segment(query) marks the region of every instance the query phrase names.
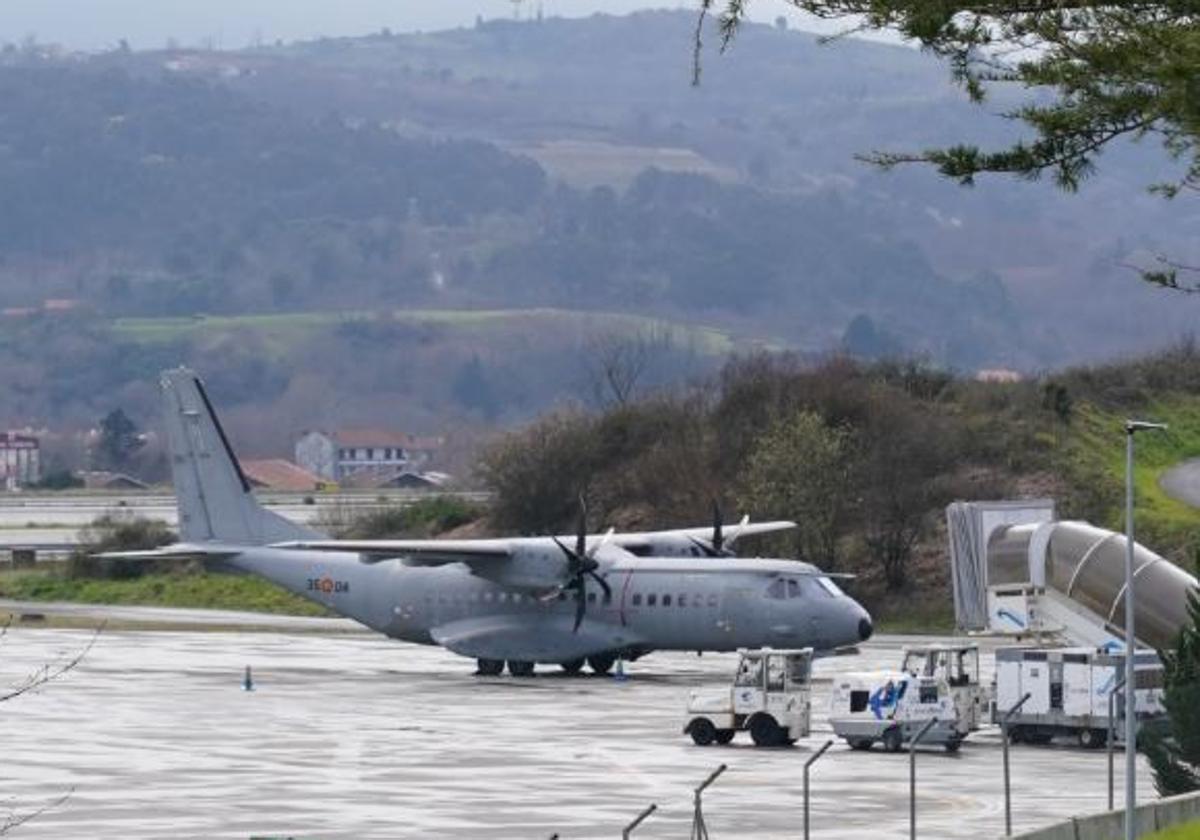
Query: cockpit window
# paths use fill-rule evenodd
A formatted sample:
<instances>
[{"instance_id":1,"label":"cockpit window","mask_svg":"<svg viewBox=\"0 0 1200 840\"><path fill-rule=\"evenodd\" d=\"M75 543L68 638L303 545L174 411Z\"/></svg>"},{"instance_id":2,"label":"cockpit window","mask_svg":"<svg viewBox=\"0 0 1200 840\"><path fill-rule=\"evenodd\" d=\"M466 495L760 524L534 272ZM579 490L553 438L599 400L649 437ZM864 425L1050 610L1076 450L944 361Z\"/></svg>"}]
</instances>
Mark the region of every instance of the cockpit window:
<instances>
[{"instance_id":1,"label":"cockpit window","mask_svg":"<svg viewBox=\"0 0 1200 840\"><path fill-rule=\"evenodd\" d=\"M788 579L787 584L789 598L796 598L801 596L801 587L799 582L795 579Z\"/></svg>"},{"instance_id":2,"label":"cockpit window","mask_svg":"<svg viewBox=\"0 0 1200 840\"><path fill-rule=\"evenodd\" d=\"M836 597L842 596L844 594L836 584L828 577L821 576L816 579L818 583L825 592L831 596Z\"/></svg>"},{"instance_id":3,"label":"cockpit window","mask_svg":"<svg viewBox=\"0 0 1200 840\"><path fill-rule=\"evenodd\" d=\"M769 586L766 592L767 597L771 599L783 599L787 597L786 581L781 578L776 578Z\"/></svg>"}]
</instances>

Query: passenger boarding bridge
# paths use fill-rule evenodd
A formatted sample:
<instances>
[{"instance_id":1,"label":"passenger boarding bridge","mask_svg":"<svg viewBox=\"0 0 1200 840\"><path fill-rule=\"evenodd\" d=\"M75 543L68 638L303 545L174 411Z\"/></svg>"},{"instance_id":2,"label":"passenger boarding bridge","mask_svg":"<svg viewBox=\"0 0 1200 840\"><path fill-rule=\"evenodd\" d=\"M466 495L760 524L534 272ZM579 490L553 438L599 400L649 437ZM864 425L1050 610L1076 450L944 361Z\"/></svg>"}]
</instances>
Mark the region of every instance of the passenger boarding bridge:
<instances>
[{"instance_id":1,"label":"passenger boarding bridge","mask_svg":"<svg viewBox=\"0 0 1200 840\"><path fill-rule=\"evenodd\" d=\"M1124 600L1126 536L1082 522L1056 520L1052 500L1011 502L954 502L947 509L956 618L960 630L1003 634L1026 639L1114 650L1124 650ZM1171 646L1187 619L1187 595L1199 585L1195 577L1136 542L1134 548L1135 608L1138 646L1159 650Z\"/></svg>"}]
</instances>

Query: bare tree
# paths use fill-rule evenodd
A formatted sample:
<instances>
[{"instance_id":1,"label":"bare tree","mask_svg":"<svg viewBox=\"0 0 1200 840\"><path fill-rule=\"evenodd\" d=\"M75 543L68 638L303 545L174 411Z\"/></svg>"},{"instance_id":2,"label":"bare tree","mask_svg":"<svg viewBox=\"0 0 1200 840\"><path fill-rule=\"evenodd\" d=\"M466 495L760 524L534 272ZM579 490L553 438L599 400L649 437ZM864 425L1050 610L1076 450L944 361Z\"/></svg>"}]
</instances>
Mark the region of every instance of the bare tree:
<instances>
[{"instance_id":1,"label":"bare tree","mask_svg":"<svg viewBox=\"0 0 1200 840\"><path fill-rule=\"evenodd\" d=\"M588 382L594 400L602 409L627 405L636 395L640 385L657 360L669 350L672 344L671 334L667 330L651 329L635 333L610 332L588 339L584 349L584 365Z\"/></svg>"}]
</instances>

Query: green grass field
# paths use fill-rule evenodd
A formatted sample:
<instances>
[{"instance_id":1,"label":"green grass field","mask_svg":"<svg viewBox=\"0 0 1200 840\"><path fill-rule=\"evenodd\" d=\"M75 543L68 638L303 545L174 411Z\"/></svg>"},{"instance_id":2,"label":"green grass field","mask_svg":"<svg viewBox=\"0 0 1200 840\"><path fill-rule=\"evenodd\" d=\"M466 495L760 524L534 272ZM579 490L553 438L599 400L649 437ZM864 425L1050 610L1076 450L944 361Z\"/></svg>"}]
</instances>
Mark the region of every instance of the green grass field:
<instances>
[{"instance_id":1,"label":"green grass field","mask_svg":"<svg viewBox=\"0 0 1200 840\"><path fill-rule=\"evenodd\" d=\"M1200 840L1200 821L1195 821L1180 825L1144 836L1142 840Z\"/></svg>"},{"instance_id":2,"label":"green grass field","mask_svg":"<svg viewBox=\"0 0 1200 840\"><path fill-rule=\"evenodd\" d=\"M735 348L735 339L729 332L713 327L620 313L590 312L548 308L506 310L392 310L380 311L352 310L337 312L302 312L228 316L121 318L112 323L117 336L149 344L249 329L260 335L271 347L282 350L320 330L348 321L377 320L416 324L427 324L463 329L486 329L525 320L562 322L566 320L579 322L579 326L631 333L667 332L705 355L725 355Z\"/></svg>"},{"instance_id":3,"label":"green grass field","mask_svg":"<svg viewBox=\"0 0 1200 840\"><path fill-rule=\"evenodd\" d=\"M61 601L78 603L220 609L306 616L326 616L331 614L321 606L298 597L264 580L247 576L204 573L156 573L128 580L71 579L57 570L0 572L0 598L31 601Z\"/></svg>"},{"instance_id":4,"label":"green grass field","mask_svg":"<svg viewBox=\"0 0 1200 840\"><path fill-rule=\"evenodd\" d=\"M1200 399L1173 395L1137 410L1138 418L1168 423L1170 430L1164 433L1145 433L1138 435L1134 475L1137 529L1151 544L1162 543L1163 549L1194 544L1200 529L1200 511L1168 497L1158 484L1162 474L1182 461L1200 456ZM1125 468L1124 416L1116 412L1103 410L1091 405L1082 405L1073 421L1071 457L1089 460L1115 477L1123 489ZM1112 522L1098 523L1114 528L1123 528L1123 510L1119 504Z\"/></svg>"}]
</instances>

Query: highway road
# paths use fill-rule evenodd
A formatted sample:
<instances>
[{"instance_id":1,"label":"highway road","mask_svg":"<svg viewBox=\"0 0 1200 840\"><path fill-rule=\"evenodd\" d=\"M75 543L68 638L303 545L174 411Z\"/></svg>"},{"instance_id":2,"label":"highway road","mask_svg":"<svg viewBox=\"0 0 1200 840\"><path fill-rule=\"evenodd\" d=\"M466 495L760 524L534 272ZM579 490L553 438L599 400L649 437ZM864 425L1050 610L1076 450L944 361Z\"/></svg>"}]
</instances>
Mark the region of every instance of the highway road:
<instances>
[{"instance_id":1,"label":"highway road","mask_svg":"<svg viewBox=\"0 0 1200 840\"><path fill-rule=\"evenodd\" d=\"M706 818L712 838L796 838L800 832L802 762L831 735L823 712L834 673L895 664L904 638L874 639L860 656L824 660L817 665L816 733L792 749L759 751L740 739L729 747L696 747L681 733L688 690L726 683L733 665L732 655L652 655L630 666L627 682L605 677L566 678L554 672L528 680L471 677L473 663L441 650L401 644L370 634L250 632L132 632L105 631L81 667L59 683L4 705L5 739L0 788L18 811L53 801L72 788L70 799L19 829L21 838L245 838L253 836L396 838L611 838L647 804L659 807L634 835L639 838L685 838L692 819L692 788L724 761L730 769L705 795ZM852 752L839 742L813 767L813 836L840 840L908 836L908 756ZM995 730L971 738L956 756L934 751L920 753L918 821L922 837L977 838L1003 834L1000 742ZM1015 826L1020 830L1104 807L1104 751L1019 745L1012 752ZM85 630L36 629L19 624L8 634L0 660L0 685L15 683L31 670L77 650L89 639ZM244 666L254 666L256 691L240 688ZM1151 797L1150 779L1141 767L1141 791Z\"/></svg>"},{"instance_id":2,"label":"highway road","mask_svg":"<svg viewBox=\"0 0 1200 840\"><path fill-rule=\"evenodd\" d=\"M1200 508L1200 458L1194 458L1183 462L1165 472L1159 479L1159 485L1168 496L1193 507Z\"/></svg>"}]
</instances>

